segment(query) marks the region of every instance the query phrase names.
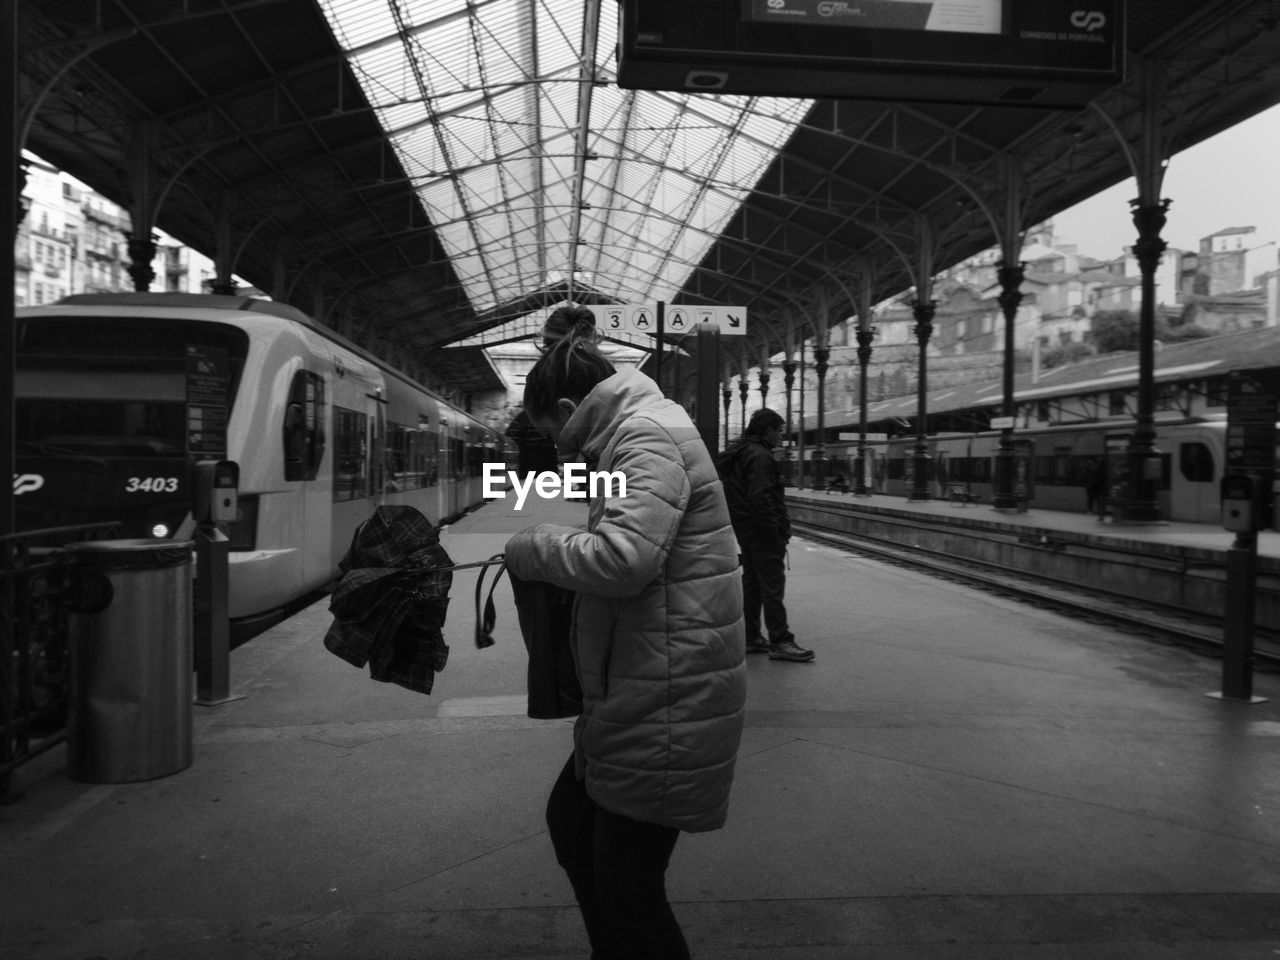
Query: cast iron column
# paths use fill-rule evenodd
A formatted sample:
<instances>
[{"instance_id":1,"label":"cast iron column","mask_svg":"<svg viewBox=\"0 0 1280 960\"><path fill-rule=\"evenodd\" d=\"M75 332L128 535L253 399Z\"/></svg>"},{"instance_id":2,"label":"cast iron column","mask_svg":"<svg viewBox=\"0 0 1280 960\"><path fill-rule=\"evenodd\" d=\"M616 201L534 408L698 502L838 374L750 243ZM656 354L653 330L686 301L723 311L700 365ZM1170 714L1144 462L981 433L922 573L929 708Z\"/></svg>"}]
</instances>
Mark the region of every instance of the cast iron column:
<instances>
[{"instance_id":1,"label":"cast iron column","mask_svg":"<svg viewBox=\"0 0 1280 960\"><path fill-rule=\"evenodd\" d=\"M859 425L859 442L856 460L856 478L854 491L856 495L869 495L865 479L867 454L866 440L868 412L868 368L872 352L874 333L871 329L860 329L855 333L858 344L857 355L860 367L859 388L859 402L860 406Z\"/></svg>"},{"instance_id":2,"label":"cast iron column","mask_svg":"<svg viewBox=\"0 0 1280 960\"><path fill-rule=\"evenodd\" d=\"M742 433L745 433L746 425L746 415L747 399L749 395L749 387L747 377L745 370L740 376L739 385L739 392L741 400L740 420Z\"/></svg>"},{"instance_id":3,"label":"cast iron column","mask_svg":"<svg viewBox=\"0 0 1280 960\"><path fill-rule=\"evenodd\" d=\"M1133 248L1141 270L1141 300L1139 338L1139 368L1136 424L1128 449L1129 482L1124 509L1124 519L1151 522L1160 520L1157 489L1161 468L1160 454L1155 445L1154 404L1155 273L1166 244L1159 235L1165 223L1170 201L1166 199L1150 205L1139 205L1139 201L1131 201L1133 220L1140 235Z\"/></svg>"},{"instance_id":4,"label":"cast iron column","mask_svg":"<svg viewBox=\"0 0 1280 960\"><path fill-rule=\"evenodd\" d=\"M805 364L805 344L802 339L798 349L799 357L798 372L799 384L798 419L799 425L797 433L797 487L803 489L805 479L805 387L806 383Z\"/></svg>"},{"instance_id":5,"label":"cast iron column","mask_svg":"<svg viewBox=\"0 0 1280 960\"><path fill-rule=\"evenodd\" d=\"M936 299L925 302L914 300L912 304L916 324L914 331L919 344L917 410L917 429L913 460L913 481L909 496L911 501L924 501L932 499L929 490L929 474L931 458L928 453L927 438L927 346L933 330L932 322L936 309Z\"/></svg>"},{"instance_id":6,"label":"cast iron column","mask_svg":"<svg viewBox=\"0 0 1280 960\"><path fill-rule=\"evenodd\" d=\"M813 453L814 469L814 490L824 489L826 482L825 451L825 379L830 351L828 347L822 346L814 349L815 370L817 377L817 421L816 440Z\"/></svg>"},{"instance_id":7,"label":"cast iron column","mask_svg":"<svg viewBox=\"0 0 1280 960\"><path fill-rule=\"evenodd\" d=\"M792 392L794 385L797 364L789 357L783 363L785 396L786 438L784 452L784 469L786 480L790 483L795 483L793 453L794 443L791 439L793 428L792 405Z\"/></svg>"},{"instance_id":8,"label":"cast iron column","mask_svg":"<svg viewBox=\"0 0 1280 960\"><path fill-rule=\"evenodd\" d=\"M1014 266L1008 266L1005 260L1000 260L998 274L1001 290L998 299L1005 318L1003 370L1003 402L1002 415L1007 418L1015 417L1014 386L1015 336L1016 313L1023 296L1020 288L1024 278L1025 263L1020 261ZM1013 510L1017 505L1014 493L1014 429L1009 425L1002 430L996 464L996 480L992 504L993 508Z\"/></svg>"},{"instance_id":9,"label":"cast iron column","mask_svg":"<svg viewBox=\"0 0 1280 960\"><path fill-rule=\"evenodd\" d=\"M729 420L729 409L731 404L732 392L730 384L732 379L726 379L722 392L723 399L724 419L724 436L726 447L728 442Z\"/></svg>"},{"instance_id":10,"label":"cast iron column","mask_svg":"<svg viewBox=\"0 0 1280 960\"><path fill-rule=\"evenodd\" d=\"M771 379L766 369L762 367L759 373L758 377L760 385L759 390L761 397L762 407L767 406L767 399L768 387Z\"/></svg>"},{"instance_id":11,"label":"cast iron column","mask_svg":"<svg viewBox=\"0 0 1280 960\"><path fill-rule=\"evenodd\" d=\"M788 359L783 362L786 415L786 430L789 437L793 429L792 410L792 392L794 385L797 365L792 359Z\"/></svg>"}]
</instances>

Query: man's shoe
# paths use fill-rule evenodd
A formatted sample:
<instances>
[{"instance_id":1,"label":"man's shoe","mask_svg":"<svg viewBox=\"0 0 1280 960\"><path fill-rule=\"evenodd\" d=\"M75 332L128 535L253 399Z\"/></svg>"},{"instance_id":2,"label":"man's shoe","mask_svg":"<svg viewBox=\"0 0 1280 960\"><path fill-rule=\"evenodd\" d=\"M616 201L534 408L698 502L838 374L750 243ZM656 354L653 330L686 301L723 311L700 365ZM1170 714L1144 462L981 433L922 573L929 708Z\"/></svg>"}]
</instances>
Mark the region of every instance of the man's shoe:
<instances>
[{"instance_id":1,"label":"man's shoe","mask_svg":"<svg viewBox=\"0 0 1280 960\"><path fill-rule=\"evenodd\" d=\"M792 639L780 643L776 643L768 645L769 659L774 660L783 660L795 662L809 662L814 660L815 656L813 651L800 647Z\"/></svg>"},{"instance_id":2,"label":"man's shoe","mask_svg":"<svg viewBox=\"0 0 1280 960\"><path fill-rule=\"evenodd\" d=\"M747 640L746 645L746 653L767 653L771 651L772 647L767 641L757 636L756 638Z\"/></svg>"}]
</instances>

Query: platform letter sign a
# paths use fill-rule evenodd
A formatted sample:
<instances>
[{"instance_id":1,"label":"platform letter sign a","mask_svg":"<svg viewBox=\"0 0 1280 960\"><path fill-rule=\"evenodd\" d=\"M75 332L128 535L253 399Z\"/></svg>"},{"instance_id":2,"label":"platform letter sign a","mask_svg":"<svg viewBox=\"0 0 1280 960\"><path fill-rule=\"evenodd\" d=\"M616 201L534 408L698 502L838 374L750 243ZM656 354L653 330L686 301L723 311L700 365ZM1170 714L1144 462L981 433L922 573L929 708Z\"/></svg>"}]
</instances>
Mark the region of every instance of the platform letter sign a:
<instances>
[{"instance_id":1,"label":"platform letter sign a","mask_svg":"<svg viewBox=\"0 0 1280 960\"><path fill-rule=\"evenodd\" d=\"M656 330L656 321L654 309L647 306L637 306L632 308L631 327L634 331L644 333Z\"/></svg>"},{"instance_id":2,"label":"platform letter sign a","mask_svg":"<svg viewBox=\"0 0 1280 960\"><path fill-rule=\"evenodd\" d=\"M685 331L689 324L689 316L686 310L680 307L673 307L668 310L665 323L667 330L678 333Z\"/></svg>"}]
</instances>

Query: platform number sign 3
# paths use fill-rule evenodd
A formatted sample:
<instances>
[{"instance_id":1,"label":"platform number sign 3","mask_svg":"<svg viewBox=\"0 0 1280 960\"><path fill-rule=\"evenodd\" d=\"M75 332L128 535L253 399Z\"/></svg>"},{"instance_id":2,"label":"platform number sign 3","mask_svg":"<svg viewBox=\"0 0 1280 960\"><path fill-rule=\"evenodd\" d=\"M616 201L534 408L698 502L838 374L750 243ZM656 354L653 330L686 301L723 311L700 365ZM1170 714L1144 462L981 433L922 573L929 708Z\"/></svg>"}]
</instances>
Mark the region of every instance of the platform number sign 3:
<instances>
[{"instance_id":1,"label":"platform number sign 3","mask_svg":"<svg viewBox=\"0 0 1280 960\"><path fill-rule=\"evenodd\" d=\"M604 324L605 329L616 331L622 330L625 326L624 311L620 310L613 309L605 311Z\"/></svg>"}]
</instances>

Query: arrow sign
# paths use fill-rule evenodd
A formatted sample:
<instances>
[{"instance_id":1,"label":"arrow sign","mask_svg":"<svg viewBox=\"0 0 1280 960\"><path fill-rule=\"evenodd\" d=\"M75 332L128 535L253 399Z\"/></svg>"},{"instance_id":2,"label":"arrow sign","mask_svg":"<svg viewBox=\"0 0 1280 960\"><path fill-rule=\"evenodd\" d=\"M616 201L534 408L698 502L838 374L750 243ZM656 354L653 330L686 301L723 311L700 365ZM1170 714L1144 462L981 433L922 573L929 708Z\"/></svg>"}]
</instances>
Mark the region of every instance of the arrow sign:
<instances>
[{"instance_id":1,"label":"arrow sign","mask_svg":"<svg viewBox=\"0 0 1280 960\"><path fill-rule=\"evenodd\" d=\"M745 335L747 323L747 308L739 306L672 305L667 308L669 317L679 311L684 313L687 324L714 324L724 335Z\"/></svg>"}]
</instances>

